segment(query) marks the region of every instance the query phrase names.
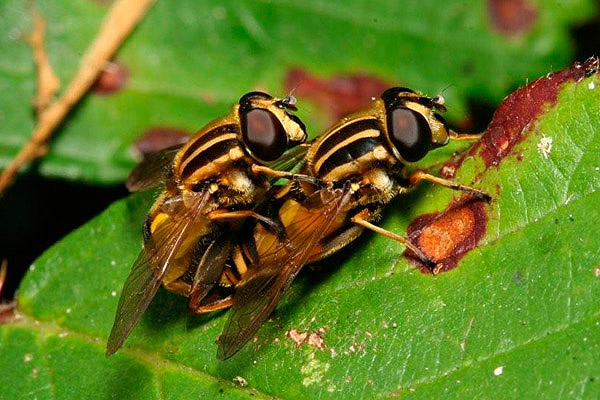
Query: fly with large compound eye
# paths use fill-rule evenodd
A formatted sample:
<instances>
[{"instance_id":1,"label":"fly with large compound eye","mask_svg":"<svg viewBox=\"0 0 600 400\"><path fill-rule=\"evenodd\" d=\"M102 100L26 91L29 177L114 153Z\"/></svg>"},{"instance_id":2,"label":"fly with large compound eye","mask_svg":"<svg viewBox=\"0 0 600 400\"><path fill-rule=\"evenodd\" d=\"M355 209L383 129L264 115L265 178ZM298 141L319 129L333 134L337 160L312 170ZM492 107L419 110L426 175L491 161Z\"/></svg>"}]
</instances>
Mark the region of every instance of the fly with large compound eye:
<instances>
[{"instance_id":1,"label":"fly with large compound eye","mask_svg":"<svg viewBox=\"0 0 600 400\"><path fill-rule=\"evenodd\" d=\"M298 118L287 111L293 107L290 99L278 99L261 92L252 92L243 96L229 114L206 125L179 148L173 148L144 160L131 174L126 186L131 189L140 190L163 184L163 192L149 212L144 223L144 247L134 264L124 286L118 305L114 323L107 345L107 355L118 350L137 323L161 285L170 291L189 298L188 305L193 312L202 313L229 306L231 302L231 288L240 278L225 268L236 230L244 219L251 218L263 224L281 240L285 237L280 223L253 211L270 189L272 178L302 179L315 183L315 178L291 173L287 171L303 159L306 149L298 146L306 140L305 127Z\"/></svg>"},{"instance_id":2,"label":"fly with large compound eye","mask_svg":"<svg viewBox=\"0 0 600 400\"><path fill-rule=\"evenodd\" d=\"M306 157L306 166L301 172L319 179L326 185L308 185L302 182L292 182L271 200L273 212L268 216L279 221L285 230L286 241L282 242L261 225L256 225L252 235L235 249L233 259L242 279L236 286L232 310L219 341L218 358L223 359L231 357L252 337L274 309L284 293L304 265L318 261L336 252L358 238L366 228L402 243L410 249L435 273L440 267L407 238L374 225L374 221L380 216L384 206L396 195L408 191L421 181L425 180L473 195L489 202L490 196L484 192L418 171L409 174L407 170L411 163L422 159L430 150L447 144L450 139L474 139L473 135L458 135L449 130L443 120L436 112L443 109L442 99L428 98L407 88L392 88L383 93L370 109L347 117L327 130L312 143Z\"/></svg>"}]
</instances>

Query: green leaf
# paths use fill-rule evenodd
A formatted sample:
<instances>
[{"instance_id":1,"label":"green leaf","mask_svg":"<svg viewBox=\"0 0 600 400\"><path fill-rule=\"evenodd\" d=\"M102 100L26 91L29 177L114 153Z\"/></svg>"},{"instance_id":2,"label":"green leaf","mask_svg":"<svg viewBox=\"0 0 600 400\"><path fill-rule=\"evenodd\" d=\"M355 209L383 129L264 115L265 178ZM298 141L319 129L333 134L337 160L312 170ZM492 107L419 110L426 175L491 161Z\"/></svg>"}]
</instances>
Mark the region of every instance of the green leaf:
<instances>
[{"instance_id":1,"label":"green leaf","mask_svg":"<svg viewBox=\"0 0 600 400\"><path fill-rule=\"evenodd\" d=\"M225 362L216 361L216 340L227 312L204 316L189 315L184 299L161 290L123 349L109 360L102 356L121 288L140 247L142 219L152 201L151 195L134 195L117 203L47 251L34 263L19 289L17 317L0 328L0 394L0 398L77 399L132 398L136 399L222 397L334 398L381 397L418 398L597 398L600 394L600 315L596 301L600 295L600 232L597 222L600 217L600 84L597 59L536 81L512 95L501 105L484 139L475 146L456 171L456 180L488 191L495 199L483 209L487 219L485 234L476 249L466 254L455 269L435 276L421 273L402 254L402 247L386 238L369 233L340 254L320 262L320 273L307 268L283 299L273 317L238 355ZM447 189L424 184L417 190L391 203L381 225L401 234L418 215L443 210L459 195ZM321 327L325 350L304 344L298 346L286 336L286 331L317 332ZM235 386L233 379L241 375L249 387Z\"/></svg>"},{"instance_id":2,"label":"green leaf","mask_svg":"<svg viewBox=\"0 0 600 400\"><path fill-rule=\"evenodd\" d=\"M478 99L495 104L512 88L530 78L544 74L549 66L560 68L570 60L571 47L567 27L593 15L596 7L594 0L573 0L557 2L531 1L536 10L531 25L519 33L509 34L493 29L487 1L481 0L475 2L430 0L417 2L361 1L328 2L319 0L270 2L261 0L236 1L219 4L207 1L159 1L118 53L117 61L128 70L129 78L122 89L110 95L89 94L54 135L49 155L38 165L43 175L101 183L121 182L134 164L132 144L147 128L171 126L192 132L226 111L246 91L261 87L279 95L287 92L284 82L289 71L296 66L322 78L346 74L365 73L385 82L414 87L431 94L443 91L451 107L449 117L456 122L467 119L467 100ZM34 126L31 104L35 91L35 75L30 52L24 38L32 26L23 0L4 0L0 7L0 44L4 55L0 61L0 92L11 94L0 97L0 167L4 167L28 138ZM98 28L107 9L105 2L86 0L66 1L52 0L37 5L48 23L46 40L50 61L64 86L75 73L79 60ZM329 116L307 98L300 98L301 113L313 134L321 130Z\"/></svg>"}]
</instances>

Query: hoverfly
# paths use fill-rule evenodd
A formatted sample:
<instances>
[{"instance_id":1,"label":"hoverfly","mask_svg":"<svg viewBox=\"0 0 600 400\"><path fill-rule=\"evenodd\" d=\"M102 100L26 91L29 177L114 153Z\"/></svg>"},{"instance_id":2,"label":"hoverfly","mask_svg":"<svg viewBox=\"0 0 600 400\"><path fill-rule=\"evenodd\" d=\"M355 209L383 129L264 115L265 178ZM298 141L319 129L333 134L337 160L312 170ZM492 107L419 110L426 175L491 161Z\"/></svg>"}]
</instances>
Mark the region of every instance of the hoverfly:
<instances>
[{"instance_id":1,"label":"hoverfly","mask_svg":"<svg viewBox=\"0 0 600 400\"><path fill-rule=\"evenodd\" d=\"M418 171L411 173L404 167L420 160L431 150L445 145L451 140L476 140L480 135L460 135L449 129L437 111L445 111L442 97L429 98L409 89L397 87L386 90L370 109L345 118L330 128L313 142L308 151L302 172L315 177L325 183L326 187L300 182L291 182L277 196L274 217L285 227L287 241L284 246L281 240L261 226L256 225L250 240L237 247L233 253L235 265L242 277L235 290L232 309L219 341L218 358L227 359L237 352L255 333L275 308L282 296L303 266L327 257L352 242L366 229L385 235L403 244L414 252L435 273L437 265L405 237L383 229L373 224L379 217L384 206L394 197L409 190L424 180L469 193L486 201L492 199L484 192Z\"/></svg>"},{"instance_id":2,"label":"hoverfly","mask_svg":"<svg viewBox=\"0 0 600 400\"><path fill-rule=\"evenodd\" d=\"M229 306L228 297L219 295L213 302L202 304L208 293L217 286L231 286L226 274L222 272L231 248L231 229L237 221L252 217L266 224L281 240L283 231L279 224L253 211L254 206L260 201L270 187L270 180L281 178L314 180L286 171L307 152L300 146L307 138L304 123L290 111L296 110L294 97L289 96L279 100L261 92L251 92L242 97L231 113L206 125L180 147L168 149L144 160L131 174L126 185L132 191L143 190L164 182L164 190L148 213L143 227L144 247L135 262L123 288L107 346L107 354L111 355L120 348L145 311L161 284L168 290L189 297L189 308L198 314Z\"/></svg>"}]
</instances>

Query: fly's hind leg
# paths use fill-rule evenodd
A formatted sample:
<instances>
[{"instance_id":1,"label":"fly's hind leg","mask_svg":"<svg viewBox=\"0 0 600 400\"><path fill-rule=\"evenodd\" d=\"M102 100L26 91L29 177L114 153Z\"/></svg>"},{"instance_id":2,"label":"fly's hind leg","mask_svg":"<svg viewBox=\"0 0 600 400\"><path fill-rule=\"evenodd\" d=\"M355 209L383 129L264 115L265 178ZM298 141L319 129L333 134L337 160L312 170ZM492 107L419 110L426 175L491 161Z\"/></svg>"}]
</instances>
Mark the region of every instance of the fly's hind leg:
<instances>
[{"instance_id":1,"label":"fly's hind leg","mask_svg":"<svg viewBox=\"0 0 600 400\"><path fill-rule=\"evenodd\" d=\"M204 314L233 307L233 294L230 294L224 297L219 297L218 293L210 297L216 299L207 301L203 304L199 301L194 304L190 301L189 308L191 311L197 314ZM229 267L225 266L219 280L232 287L235 287L239 281L233 272ZM203 300L207 299L203 296Z\"/></svg>"},{"instance_id":2,"label":"fly's hind leg","mask_svg":"<svg viewBox=\"0 0 600 400\"><path fill-rule=\"evenodd\" d=\"M168 282L163 282L163 284L164 288L175 294L186 297L189 295L191 287L189 284L179 280L174 280L176 281Z\"/></svg>"},{"instance_id":3,"label":"fly's hind leg","mask_svg":"<svg viewBox=\"0 0 600 400\"><path fill-rule=\"evenodd\" d=\"M199 305L197 308L190 310L197 314L204 314L220 310L226 309L232 307L233 303L233 295L228 295L228 296L203 305Z\"/></svg>"},{"instance_id":4,"label":"fly's hind leg","mask_svg":"<svg viewBox=\"0 0 600 400\"><path fill-rule=\"evenodd\" d=\"M222 235L213 240L204 252L197 266L189 294L189 300L188 307L192 310L198 309L202 301L211 290L218 284L225 267L226 262L230 252L231 246L231 241L227 239Z\"/></svg>"},{"instance_id":5,"label":"fly's hind leg","mask_svg":"<svg viewBox=\"0 0 600 400\"><path fill-rule=\"evenodd\" d=\"M439 266L424 253L407 238L372 224L369 220L373 217L373 213L369 209L364 209L352 217L351 221L356 224L392 239L404 245L414 253L426 266L429 269L434 273L438 272L441 266Z\"/></svg>"},{"instance_id":6,"label":"fly's hind leg","mask_svg":"<svg viewBox=\"0 0 600 400\"><path fill-rule=\"evenodd\" d=\"M329 240L325 242L320 244L320 248L318 253L311 257L308 263L311 263L319 261L331 255L344 247L348 244L352 242L360 236L365 229L361 226L352 226Z\"/></svg>"},{"instance_id":7,"label":"fly's hind leg","mask_svg":"<svg viewBox=\"0 0 600 400\"><path fill-rule=\"evenodd\" d=\"M422 171L417 171L412 173L409 178L411 186L416 186L420 182L424 180L455 190L465 192L475 196L488 203L492 200L492 197L487 193L477 189L467 186L445 179L426 173Z\"/></svg>"}]
</instances>

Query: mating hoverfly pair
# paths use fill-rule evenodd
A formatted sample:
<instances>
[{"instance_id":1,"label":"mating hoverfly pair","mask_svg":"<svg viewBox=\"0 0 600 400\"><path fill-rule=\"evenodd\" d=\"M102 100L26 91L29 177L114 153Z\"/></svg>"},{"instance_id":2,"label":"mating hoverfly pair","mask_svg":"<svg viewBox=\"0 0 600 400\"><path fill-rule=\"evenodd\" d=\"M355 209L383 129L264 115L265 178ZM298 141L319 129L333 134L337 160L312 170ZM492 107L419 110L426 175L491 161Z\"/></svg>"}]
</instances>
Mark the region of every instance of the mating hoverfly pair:
<instances>
[{"instance_id":1,"label":"mating hoverfly pair","mask_svg":"<svg viewBox=\"0 0 600 400\"><path fill-rule=\"evenodd\" d=\"M144 226L144 247L134 264L123 288L107 347L107 355L117 351L142 316L161 284L170 291L188 297L188 308L200 314L226 308L232 308L219 341L218 358L227 359L236 353L256 332L268 317L303 266L331 255L356 239L366 229L383 234L405 245L434 272L440 267L406 238L374 225L384 207L392 198L425 180L469 193L489 202L490 197L484 192L418 171L409 174L404 166L421 159L432 149L445 145L451 140L473 140L479 135L459 135L449 129L437 111L446 111L441 97L430 98L406 88L393 88L384 92L368 110L348 116L307 145L304 124L290 112L296 110L293 97L278 99L261 92L247 93L228 115L205 126L180 148L171 148L146 159L132 173L126 185L132 190L142 190L163 182L165 187L148 214ZM282 177L288 180L287 185L277 186L272 183ZM301 166L296 174L292 172L294 166Z\"/></svg>"}]
</instances>

